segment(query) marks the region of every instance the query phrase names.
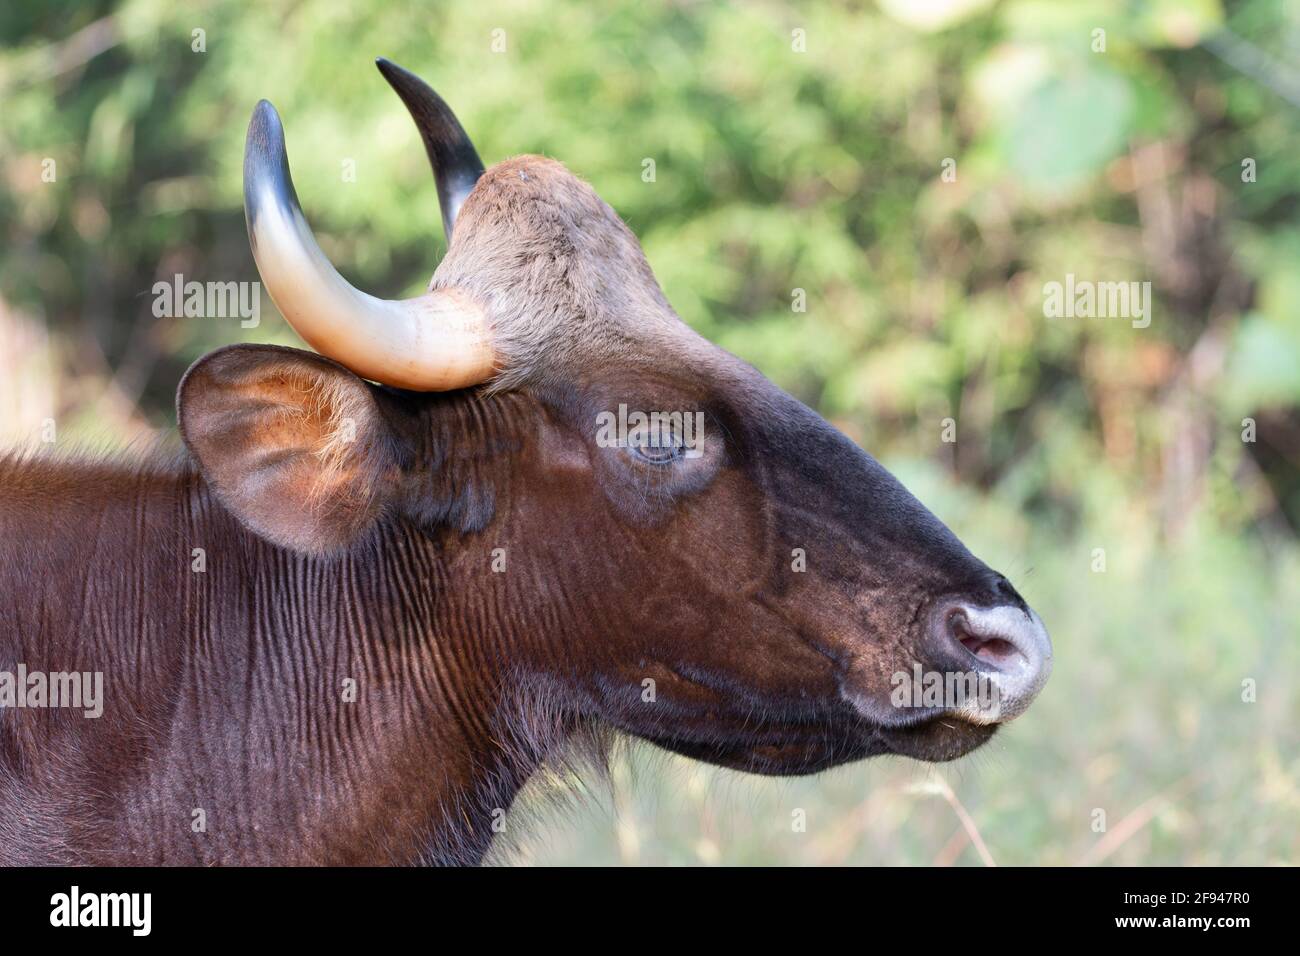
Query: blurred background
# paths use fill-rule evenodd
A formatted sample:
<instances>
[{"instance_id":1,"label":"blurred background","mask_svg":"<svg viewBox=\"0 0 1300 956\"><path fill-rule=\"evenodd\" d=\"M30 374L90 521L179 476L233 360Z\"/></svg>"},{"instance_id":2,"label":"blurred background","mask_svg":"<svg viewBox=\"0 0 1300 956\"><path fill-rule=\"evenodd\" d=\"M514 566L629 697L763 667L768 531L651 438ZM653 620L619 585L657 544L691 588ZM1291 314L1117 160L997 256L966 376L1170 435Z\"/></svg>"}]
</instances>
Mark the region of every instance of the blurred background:
<instances>
[{"instance_id":1,"label":"blurred background","mask_svg":"<svg viewBox=\"0 0 1300 956\"><path fill-rule=\"evenodd\" d=\"M962 762L935 767L882 759L791 781L744 777L633 747L618 756L612 778L525 827L496 857L506 863L1259 864L1300 862L1300 4L1270 0L1001 0L595 4L570 0L200 2L21 0L0 7L0 443L31 444L52 418L60 443L117 448L174 430L174 387L191 360L236 340L300 344L265 296L258 328L230 319L154 317L155 281L256 281L242 214L241 161L246 122L260 97L282 112L298 193L325 251L354 284L388 298L420 291L444 249L436 194L414 126L371 62L382 54L421 74L451 102L488 164L523 151L562 158L626 218L682 318L815 407L886 464L987 562L1006 572L1048 624L1058 649L1054 677L1029 715ZM1151 321L1045 317L1044 285L1076 279L1152 283ZM531 784L531 804L576 785L547 775Z\"/></svg>"}]
</instances>

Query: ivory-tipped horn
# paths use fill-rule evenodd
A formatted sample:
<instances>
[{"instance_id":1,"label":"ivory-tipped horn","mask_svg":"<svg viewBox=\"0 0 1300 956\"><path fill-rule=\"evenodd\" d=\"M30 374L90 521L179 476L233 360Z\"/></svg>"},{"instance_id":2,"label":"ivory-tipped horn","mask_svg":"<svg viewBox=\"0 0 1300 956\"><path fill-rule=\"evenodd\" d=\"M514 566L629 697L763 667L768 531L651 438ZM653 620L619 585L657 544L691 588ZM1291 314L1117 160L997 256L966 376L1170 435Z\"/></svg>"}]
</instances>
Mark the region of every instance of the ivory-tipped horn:
<instances>
[{"instance_id":1,"label":"ivory-tipped horn","mask_svg":"<svg viewBox=\"0 0 1300 956\"><path fill-rule=\"evenodd\" d=\"M435 177L447 242L450 244L455 220L463 203L484 171L484 167L470 139L446 102L418 76L382 57L376 60L376 66L406 105L422 138Z\"/></svg>"},{"instance_id":2,"label":"ivory-tipped horn","mask_svg":"<svg viewBox=\"0 0 1300 956\"><path fill-rule=\"evenodd\" d=\"M437 290L408 300L381 300L354 288L333 267L318 246L300 208L289 170L282 125L272 105L263 99L255 108L247 135L244 165L244 201L250 244L265 287L288 322L318 353L337 360L358 375L381 383L419 391L442 391L484 382L494 373L494 358L483 310L466 296L453 290Z\"/></svg>"}]
</instances>

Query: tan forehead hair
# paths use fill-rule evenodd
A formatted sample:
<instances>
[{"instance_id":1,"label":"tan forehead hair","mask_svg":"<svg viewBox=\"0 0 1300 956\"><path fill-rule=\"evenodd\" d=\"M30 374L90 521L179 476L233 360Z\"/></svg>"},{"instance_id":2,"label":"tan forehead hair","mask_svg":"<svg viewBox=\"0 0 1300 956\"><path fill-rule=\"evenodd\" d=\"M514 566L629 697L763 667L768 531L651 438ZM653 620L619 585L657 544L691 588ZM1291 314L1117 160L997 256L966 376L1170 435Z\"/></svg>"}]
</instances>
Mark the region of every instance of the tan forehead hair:
<instances>
[{"instance_id":1,"label":"tan forehead hair","mask_svg":"<svg viewBox=\"0 0 1300 956\"><path fill-rule=\"evenodd\" d=\"M503 370L494 382L496 388L575 379L585 368L619 359L633 360L666 350L676 353L705 345L677 316L664 296L635 236L611 207L585 182L555 160L527 154L497 164L484 173L458 215L453 244L431 281L431 289L457 287L471 293L487 310L493 343L500 354Z\"/></svg>"}]
</instances>

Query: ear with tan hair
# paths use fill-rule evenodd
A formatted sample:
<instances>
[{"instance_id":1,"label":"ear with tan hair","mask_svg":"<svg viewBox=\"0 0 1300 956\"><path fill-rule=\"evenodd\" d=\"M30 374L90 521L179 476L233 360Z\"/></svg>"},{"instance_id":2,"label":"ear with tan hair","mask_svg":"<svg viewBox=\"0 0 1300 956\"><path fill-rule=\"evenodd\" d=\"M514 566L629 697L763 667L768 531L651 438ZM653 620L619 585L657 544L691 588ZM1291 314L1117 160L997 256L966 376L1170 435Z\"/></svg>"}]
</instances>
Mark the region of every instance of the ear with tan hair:
<instances>
[{"instance_id":1,"label":"ear with tan hair","mask_svg":"<svg viewBox=\"0 0 1300 956\"><path fill-rule=\"evenodd\" d=\"M348 546L372 524L397 485L399 473L398 441L379 410L373 387L336 362L312 353L283 347L238 345L217 350L198 360L185 375L177 391L178 421L185 442L220 501L247 527L273 543L307 554L326 554Z\"/></svg>"}]
</instances>

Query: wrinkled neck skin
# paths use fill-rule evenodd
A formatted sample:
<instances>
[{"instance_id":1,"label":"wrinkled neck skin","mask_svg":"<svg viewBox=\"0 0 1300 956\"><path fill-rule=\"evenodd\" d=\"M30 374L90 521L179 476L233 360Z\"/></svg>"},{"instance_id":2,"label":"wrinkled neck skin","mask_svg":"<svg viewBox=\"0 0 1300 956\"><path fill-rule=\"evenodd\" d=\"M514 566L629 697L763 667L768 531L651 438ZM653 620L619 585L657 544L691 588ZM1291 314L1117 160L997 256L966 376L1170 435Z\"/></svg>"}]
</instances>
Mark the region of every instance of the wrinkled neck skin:
<instances>
[{"instance_id":1,"label":"wrinkled neck skin","mask_svg":"<svg viewBox=\"0 0 1300 956\"><path fill-rule=\"evenodd\" d=\"M564 488L531 488L527 498L513 496L506 465L537 454L541 409L524 398L463 396L428 402L437 466L414 491L428 507L428 525L386 516L365 539L337 558L306 558L269 545L245 530L218 504L190 463L133 470L112 464L0 459L0 671L98 671L103 673L103 716L88 720L79 709L0 711L0 863L157 864L334 864L473 863L482 859L523 781L585 724L581 708L564 691L563 675L576 667L574 636L601 627L601 612L560 589L552 569L583 560L547 520L548 508ZM595 584L602 570L594 563L583 572Z\"/></svg>"}]
</instances>

